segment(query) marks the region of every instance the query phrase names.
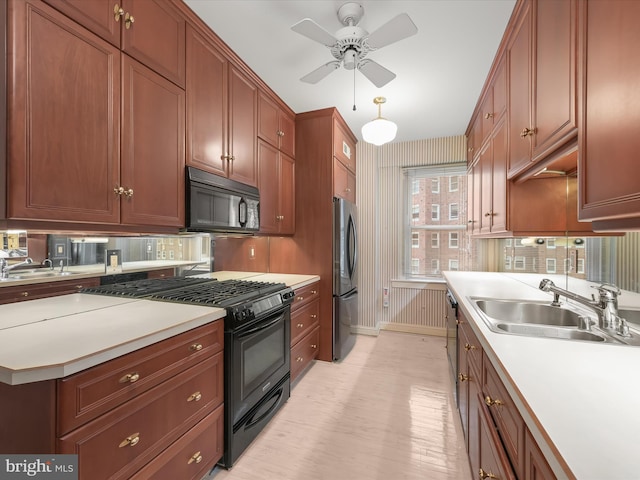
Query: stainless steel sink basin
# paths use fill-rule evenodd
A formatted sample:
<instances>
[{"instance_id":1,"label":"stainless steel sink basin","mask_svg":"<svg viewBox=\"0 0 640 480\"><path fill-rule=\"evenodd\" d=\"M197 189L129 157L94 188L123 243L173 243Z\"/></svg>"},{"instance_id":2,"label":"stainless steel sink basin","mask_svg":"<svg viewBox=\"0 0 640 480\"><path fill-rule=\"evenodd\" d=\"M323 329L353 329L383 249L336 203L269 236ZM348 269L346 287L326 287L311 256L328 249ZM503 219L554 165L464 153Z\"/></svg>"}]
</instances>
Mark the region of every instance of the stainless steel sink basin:
<instances>
[{"instance_id":1,"label":"stainless steel sink basin","mask_svg":"<svg viewBox=\"0 0 640 480\"><path fill-rule=\"evenodd\" d=\"M626 309L618 309L618 313L620 317L625 319L629 322L633 324L640 325L640 310Z\"/></svg>"},{"instance_id":2,"label":"stainless steel sink basin","mask_svg":"<svg viewBox=\"0 0 640 480\"><path fill-rule=\"evenodd\" d=\"M474 302L482 312L493 319L504 322L519 323L537 324L568 327L578 327L580 315L573 311L564 308L552 306L548 303L545 304L532 302L500 300L492 299L479 299Z\"/></svg>"},{"instance_id":3,"label":"stainless steel sink basin","mask_svg":"<svg viewBox=\"0 0 640 480\"><path fill-rule=\"evenodd\" d=\"M539 337L555 338L571 340L579 340L599 342L604 342L608 340L597 334L587 331L574 329L547 327L533 325L515 324L509 324L501 323L496 325L497 328L507 333Z\"/></svg>"}]
</instances>

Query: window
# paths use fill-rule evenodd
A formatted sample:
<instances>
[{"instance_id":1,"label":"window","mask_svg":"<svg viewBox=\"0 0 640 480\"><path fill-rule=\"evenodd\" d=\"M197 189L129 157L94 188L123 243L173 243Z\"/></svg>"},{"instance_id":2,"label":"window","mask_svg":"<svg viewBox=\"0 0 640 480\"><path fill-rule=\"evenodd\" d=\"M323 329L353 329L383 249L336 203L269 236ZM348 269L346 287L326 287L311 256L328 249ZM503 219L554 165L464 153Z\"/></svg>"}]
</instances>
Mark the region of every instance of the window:
<instances>
[{"instance_id":1,"label":"window","mask_svg":"<svg viewBox=\"0 0 640 480\"><path fill-rule=\"evenodd\" d=\"M555 273L556 271L556 259L554 258L547 258L546 261L546 269L547 273Z\"/></svg>"},{"instance_id":2,"label":"window","mask_svg":"<svg viewBox=\"0 0 640 480\"><path fill-rule=\"evenodd\" d=\"M521 248L526 246L522 243L522 241L524 239L519 238L516 238L515 241L515 245L513 245L517 248Z\"/></svg>"},{"instance_id":3,"label":"window","mask_svg":"<svg viewBox=\"0 0 640 480\"><path fill-rule=\"evenodd\" d=\"M431 244L432 248L439 248L439 234L437 233L432 233L431 236Z\"/></svg>"},{"instance_id":4,"label":"window","mask_svg":"<svg viewBox=\"0 0 640 480\"><path fill-rule=\"evenodd\" d=\"M449 204L449 220L457 220L459 216L459 211L458 204L456 203L451 203L453 204Z\"/></svg>"},{"instance_id":5,"label":"window","mask_svg":"<svg viewBox=\"0 0 640 480\"><path fill-rule=\"evenodd\" d=\"M555 249L556 247L556 239L554 238L550 238L546 239L546 244L548 249Z\"/></svg>"},{"instance_id":6,"label":"window","mask_svg":"<svg viewBox=\"0 0 640 480\"><path fill-rule=\"evenodd\" d=\"M458 232L450 232L449 235L449 248L458 248L459 239L458 234Z\"/></svg>"},{"instance_id":7,"label":"window","mask_svg":"<svg viewBox=\"0 0 640 480\"><path fill-rule=\"evenodd\" d=\"M440 217L440 205L436 204L432 204L432 208L431 210L432 212L431 217L432 221L439 221Z\"/></svg>"},{"instance_id":8,"label":"window","mask_svg":"<svg viewBox=\"0 0 640 480\"><path fill-rule=\"evenodd\" d=\"M581 258L579 259L578 260L577 269L577 273L580 274L584 274L585 272L585 260Z\"/></svg>"},{"instance_id":9,"label":"window","mask_svg":"<svg viewBox=\"0 0 640 480\"><path fill-rule=\"evenodd\" d=\"M511 270L512 268L512 257L510 256L505 256L505 267L504 265L505 270Z\"/></svg>"},{"instance_id":10,"label":"window","mask_svg":"<svg viewBox=\"0 0 640 480\"><path fill-rule=\"evenodd\" d=\"M418 259L412 259L412 265L411 270L412 268L412 273L416 273L415 274L419 273L420 269L420 260Z\"/></svg>"},{"instance_id":11,"label":"window","mask_svg":"<svg viewBox=\"0 0 640 480\"><path fill-rule=\"evenodd\" d=\"M525 261L525 257L523 256L515 256L514 259L514 270L525 270L526 263Z\"/></svg>"},{"instance_id":12,"label":"window","mask_svg":"<svg viewBox=\"0 0 640 480\"><path fill-rule=\"evenodd\" d=\"M413 234L412 232L412 248L419 248L419 234L418 232L414 232Z\"/></svg>"},{"instance_id":13,"label":"window","mask_svg":"<svg viewBox=\"0 0 640 480\"><path fill-rule=\"evenodd\" d=\"M472 245L468 238L466 217L467 207L467 192L466 163L462 163L403 169L404 177L405 215L398 220L404 222L403 228L399 230L402 240L404 257L402 274L406 276L424 277L441 275L441 269L460 270L471 270L472 257L471 253ZM421 185L417 190L416 184Z\"/></svg>"}]
</instances>

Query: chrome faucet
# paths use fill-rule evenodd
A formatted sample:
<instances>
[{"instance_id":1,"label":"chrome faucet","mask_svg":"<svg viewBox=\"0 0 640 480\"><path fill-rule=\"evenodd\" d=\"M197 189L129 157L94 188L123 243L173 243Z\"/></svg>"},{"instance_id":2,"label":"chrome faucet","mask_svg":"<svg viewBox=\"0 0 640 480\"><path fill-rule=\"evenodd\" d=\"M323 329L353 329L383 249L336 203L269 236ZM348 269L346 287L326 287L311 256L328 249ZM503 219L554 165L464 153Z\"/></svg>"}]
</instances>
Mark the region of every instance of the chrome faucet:
<instances>
[{"instance_id":1,"label":"chrome faucet","mask_svg":"<svg viewBox=\"0 0 640 480\"><path fill-rule=\"evenodd\" d=\"M9 265L5 258L0 259L0 279L5 279L9 278L9 272L15 268L20 266L27 265L33 263L32 259L28 256L24 261L11 265Z\"/></svg>"},{"instance_id":2,"label":"chrome faucet","mask_svg":"<svg viewBox=\"0 0 640 480\"><path fill-rule=\"evenodd\" d=\"M617 286L605 283L597 287L599 296L597 301L595 298L590 299L556 286L550 279L543 279L538 287L543 291L554 293L554 299L551 306L560 306L559 296L561 295L593 310L597 313L600 328L605 329L616 329L617 333L625 336L623 332L628 329L625 321L618 316L618 304L617 297L622 294L620 290Z\"/></svg>"},{"instance_id":3,"label":"chrome faucet","mask_svg":"<svg viewBox=\"0 0 640 480\"><path fill-rule=\"evenodd\" d=\"M47 267L51 270L53 270L53 265L52 261L48 258L45 258L41 263L42 266L49 266Z\"/></svg>"}]
</instances>

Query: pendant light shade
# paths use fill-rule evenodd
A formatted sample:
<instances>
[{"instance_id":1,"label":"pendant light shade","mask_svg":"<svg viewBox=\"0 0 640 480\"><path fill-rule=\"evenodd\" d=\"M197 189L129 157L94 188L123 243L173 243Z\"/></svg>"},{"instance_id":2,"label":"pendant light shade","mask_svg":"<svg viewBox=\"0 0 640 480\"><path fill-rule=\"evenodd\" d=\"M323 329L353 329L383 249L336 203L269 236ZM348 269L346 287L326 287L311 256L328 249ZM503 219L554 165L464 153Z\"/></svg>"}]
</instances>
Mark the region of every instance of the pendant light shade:
<instances>
[{"instance_id":1,"label":"pendant light shade","mask_svg":"<svg viewBox=\"0 0 640 480\"><path fill-rule=\"evenodd\" d=\"M397 131L397 125L381 116L381 104L385 103L386 99L383 97L376 97L373 101L378 107L378 117L364 125L362 128L362 134L364 141L379 146L389 142L395 138Z\"/></svg>"}]
</instances>

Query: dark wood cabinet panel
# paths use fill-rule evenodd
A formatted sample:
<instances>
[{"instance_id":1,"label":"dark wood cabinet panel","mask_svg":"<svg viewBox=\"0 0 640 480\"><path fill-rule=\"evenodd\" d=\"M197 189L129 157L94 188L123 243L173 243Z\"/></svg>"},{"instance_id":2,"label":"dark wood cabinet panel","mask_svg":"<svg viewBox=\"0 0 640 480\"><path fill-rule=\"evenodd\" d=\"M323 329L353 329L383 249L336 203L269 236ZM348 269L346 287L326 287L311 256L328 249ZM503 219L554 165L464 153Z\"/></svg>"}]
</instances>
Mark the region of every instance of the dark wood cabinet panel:
<instances>
[{"instance_id":1,"label":"dark wood cabinet panel","mask_svg":"<svg viewBox=\"0 0 640 480\"><path fill-rule=\"evenodd\" d=\"M294 159L281 152L280 157L279 174L280 188L279 186L280 222L279 233L284 234L291 234L295 233L295 163Z\"/></svg>"},{"instance_id":2,"label":"dark wood cabinet panel","mask_svg":"<svg viewBox=\"0 0 640 480\"><path fill-rule=\"evenodd\" d=\"M126 224L184 226L184 125L185 91L133 59L123 54L123 67L122 162L121 185L126 191L121 197L122 211L121 222Z\"/></svg>"},{"instance_id":3,"label":"dark wood cabinet panel","mask_svg":"<svg viewBox=\"0 0 640 480\"><path fill-rule=\"evenodd\" d=\"M556 480L556 476L548 464L541 451L538 445L529 431L527 429L525 434L524 457L524 474L522 478L525 480Z\"/></svg>"},{"instance_id":4,"label":"dark wood cabinet panel","mask_svg":"<svg viewBox=\"0 0 640 480\"><path fill-rule=\"evenodd\" d=\"M261 195L260 208L260 233L293 234L295 226L295 208L294 204L295 192L295 162L271 145L262 140L258 140L258 162L259 170L258 175L259 179L258 186Z\"/></svg>"},{"instance_id":5,"label":"dark wood cabinet panel","mask_svg":"<svg viewBox=\"0 0 640 480\"><path fill-rule=\"evenodd\" d=\"M295 118L284 112L280 111L279 123L281 135L280 136L280 150L287 155L295 159Z\"/></svg>"},{"instance_id":6,"label":"dark wood cabinet panel","mask_svg":"<svg viewBox=\"0 0 640 480\"><path fill-rule=\"evenodd\" d=\"M313 360L317 358L319 350L319 333L320 327L316 326L311 333L307 335L294 346L291 351L291 382L293 382L304 372L306 368Z\"/></svg>"},{"instance_id":7,"label":"dark wood cabinet panel","mask_svg":"<svg viewBox=\"0 0 640 480\"><path fill-rule=\"evenodd\" d=\"M334 156L347 167L347 169L354 173L356 172L356 144L352 137L351 133L346 131L342 125L338 121L334 121L333 138L334 144L333 148Z\"/></svg>"},{"instance_id":8,"label":"dark wood cabinet panel","mask_svg":"<svg viewBox=\"0 0 640 480\"><path fill-rule=\"evenodd\" d=\"M213 41L189 26L187 30L186 76L187 88L187 145L186 164L224 177L228 176L228 160L224 157L227 153L228 105L227 97L229 60L215 47Z\"/></svg>"},{"instance_id":9,"label":"dark wood cabinet panel","mask_svg":"<svg viewBox=\"0 0 640 480\"><path fill-rule=\"evenodd\" d=\"M258 114L258 136L291 157L295 157L295 119L290 116L284 111L264 93L260 91L259 95Z\"/></svg>"},{"instance_id":10,"label":"dark wood cabinet panel","mask_svg":"<svg viewBox=\"0 0 640 480\"><path fill-rule=\"evenodd\" d=\"M9 65L8 140L8 218L38 219L100 223L118 223L120 218L119 201L113 190L120 178L119 116L120 82L120 54L116 48L87 31L56 11L38 2L20 2L9 3L9 49L15 60Z\"/></svg>"},{"instance_id":11,"label":"dark wood cabinet panel","mask_svg":"<svg viewBox=\"0 0 640 480\"><path fill-rule=\"evenodd\" d=\"M230 103L229 112L229 149L228 153L231 157L231 163L229 169L229 178L250 185L257 186L257 86L237 68L231 66L229 76L229 99Z\"/></svg>"},{"instance_id":12,"label":"dark wood cabinet panel","mask_svg":"<svg viewBox=\"0 0 640 480\"><path fill-rule=\"evenodd\" d=\"M78 23L104 39L115 46L119 48L121 40L121 17L119 14L119 9L115 9L116 1L112 0L43 0Z\"/></svg>"},{"instance_id":13,"label":"dark wood cabinet panel","mask_svg":"<svg viewBox=\"0 0 640 480\"><path fill-rule=\"evenodd\" d=\"M98 276L91 278L87 278L71 280L64 280L52 282L31 284L27 285L3 286L0 290L0 304L11 303L74 293L77 293L84 288L100 285L100 280Z\"/></svg>"},{"instance_id":14,"label":"dark wood cabinet panel","mask_svg":"<svg viewBox=\"0 0 640 480\"><path fill-rule=\"evenodd\" d=\"M609 230L619 227L623 229L637 229L640 225L640 184L637 173L637 157L640 150L640 137L637 133L637 126L640 113L640 97L638 93L638 79L640 75L640 59L635 48L640 41L640 30L637 24L640 17L640 2L616 0L605 2L580 0L579 5L579 136L579 220L607 220L599 225Z\"/></svg>"},{"instance_id":15,"label":"dark wood cabinet panel","mask_svg":"<svg viewBox=\"0 0 640 480\"><path fill-rule=\"evenodd\" d=\"M333 196L343 198L353 203L356 203L356 178L354 174L348 170L346 166L334 156L333 163L333 185L334 189Z\"/></svg>"},{"instance_id":16,"label":"dark wood cabinet panel","mask_svg":"<svg viewBox=\"0 0 640 480\"><path fill-rule=\"evenodd\" d=\"M318 324L319 314L319 302L312 302L297 310L291 314L291 345L295 345L299 341L315 326Z\"/></svg>"},{"instance_id":17,"label":"dark wood cabinet panel","mask_svg":"<svg viewBox=\"0 0 640 480\"><path fill-rule=\"evenodd\" d=\"M478 431L479 443L478 468L471 473L477 473L479 478L496 478L502 480L517 480L517 476L514 474L499 437L485 406L482 403L482 398L476 397L478 401L478 407L474 413L478 418L478 423L479 427Z\"/></svg>"}]
</instances>

